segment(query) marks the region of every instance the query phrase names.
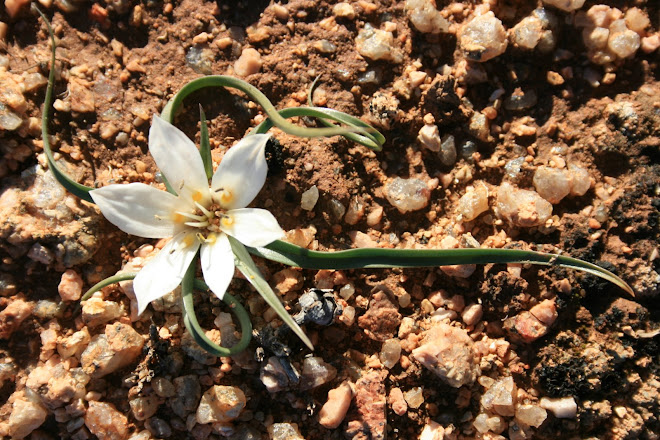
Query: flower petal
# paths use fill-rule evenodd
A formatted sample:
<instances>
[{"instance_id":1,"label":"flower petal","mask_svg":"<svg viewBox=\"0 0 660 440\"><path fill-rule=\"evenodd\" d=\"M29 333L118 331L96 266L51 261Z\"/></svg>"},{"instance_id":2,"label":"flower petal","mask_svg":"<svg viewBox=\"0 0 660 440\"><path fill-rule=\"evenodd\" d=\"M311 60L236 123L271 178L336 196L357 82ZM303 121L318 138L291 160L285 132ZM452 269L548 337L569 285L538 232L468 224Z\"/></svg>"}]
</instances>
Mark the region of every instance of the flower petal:
<instances>
[{"instance_id":1,"label":"flower petal","mask_svg":"<svg viewBox=\"0 0 660 440\"><path fill-rule=\"evenodd\" d=\"M265 154L265 148L270 136L266 134L257 134L243 138L225 154L212 179L211 189L215 200L226 209L244 208L254 199L264 185L268 169Z\"/></svg>"},{"instance_id":2,"label":"flower petal","mask_svg":"<svg viewBox=\"0 0 660 440\"><path fill-rule=\"evenodd\" d=\"M154 116L149 135L149 150L161 172L168 180L174 190L180 195L186 198L198 190L202 195L202 203L208 202L208 183L202 159L198 149L190 139L181 131L158 116Z\"/></svg>"},{"instance_id":3,"label":"flower petal","mask_svg":"<svg viewBox=\"0 0 660 440\"><path fill-rule=\"evenodd\" d=\"M200 244L193 234L182 232L165 245L159 253L140 270L133 282L133 288L138 302L138 314L142 313L150 302L160 298L172 291L181 283L185 273L196 254Z\"/></svg>"},{"instance_id":4,"label":"flower petal","mask_svg":"<svg viewBox=\"0 0 660 440\"><path fill-rule=\"evenodd\" d=\"M220 299L222 299L233 277L235 268L234 257L228 238L225 234L217 234L215 243L203 243L200 254L200 260L205 282L207 283L213 293Z\"/></svg>"},{"instance_id":5,"label":"flower petal","mask_svg":"<svg viewBox=\"0 0 660 440\"><path fill-rule=\"evenodd\" d=\"M284 233L274 216L268 210L253 208L244 208L240 209L235 209L227 212L228 220L223 219L220 223L221 230L235 238L245 245L253 247L264 246L283 237Z\"/></svg>"},{"instance_id":6,"label":"flower petal","mask_svg":"<svg viewBox=\"0 0 660 440\"><path fill-rule=\"evenodd\" d=\"M173 235L175 226L171 215L181 206L181 202L176 196L141 183L111 185L90 191L90 195L105 217L112 223L124 232L134 235L147 238L165 238Z\"/></svg>"}]
</instances>

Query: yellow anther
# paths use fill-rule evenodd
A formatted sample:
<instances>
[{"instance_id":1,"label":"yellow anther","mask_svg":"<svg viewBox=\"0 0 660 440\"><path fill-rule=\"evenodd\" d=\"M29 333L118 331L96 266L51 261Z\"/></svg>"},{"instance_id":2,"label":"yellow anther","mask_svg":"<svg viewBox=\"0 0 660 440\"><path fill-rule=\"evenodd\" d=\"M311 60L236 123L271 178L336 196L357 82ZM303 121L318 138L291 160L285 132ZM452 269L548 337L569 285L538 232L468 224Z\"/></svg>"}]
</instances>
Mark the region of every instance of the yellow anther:
<instances>
[{"instance_id":1,"label":"yellow anther","mask_svg":"<svg viewBox=\"0 0 660 440\"><path fill-rule=\"evenodd\" d=\"M223 190L220 194L220 201L221 203L226 204L230 203L233 199L233 195L231 191L227 190Z\"/></svg>"},{"instance_id":2,"label":"yellow anther","mask_svg":"<svg viewBox=\"0 0 660 440\"><path fill-rule=\"evenodd\" d=\"M196 191L192 193L192 198L194 202L198 202L203 198L203 194L200 191Z\"/></svg>"},{"instance_id":3,"label":"yellow anther","mask_svg":"<svg viewBox=\"0 0 660 440\"><path fill-rule=\"evenodd\" d=\"M231 216L225 215L225 216L221 218L221 222L222 226L227 227L229 227L233 225L234 224L234 220Z\"/></svg>"},{"instance_id":4,"label":"yellow anther","mask_svg":"<svg viewBox=\"0 0 660 440\"><path fill-rule=\"evenodd\" d=\"M185 236L183 240L183 245L184 243L185 247L189 247L194 244L195 240L195 236L191 234L189 234Z\"/></svg>"},{"instance_id":5,"label":"yellow anther","mask_svg":"<svg viewBox=\"0 0 660 440\"><path fill-rule=\"evenodd\" d=\"M181 214L177 212L173 214L173 221L177 223L181 223L187 220L186 219L182 214Z\"/></svg>"},{"instance_id":6,"label":"yellow anther","mask_svg":"<svg viewBox=\"0 0 660 440\"><path fill-rule=\"evenodd\" d=\"M205 241L210 244L212 245L215 244L215 243L217 239L217 234L213 233L210 233L206 239Z\"/></svg>"}]
</instances>

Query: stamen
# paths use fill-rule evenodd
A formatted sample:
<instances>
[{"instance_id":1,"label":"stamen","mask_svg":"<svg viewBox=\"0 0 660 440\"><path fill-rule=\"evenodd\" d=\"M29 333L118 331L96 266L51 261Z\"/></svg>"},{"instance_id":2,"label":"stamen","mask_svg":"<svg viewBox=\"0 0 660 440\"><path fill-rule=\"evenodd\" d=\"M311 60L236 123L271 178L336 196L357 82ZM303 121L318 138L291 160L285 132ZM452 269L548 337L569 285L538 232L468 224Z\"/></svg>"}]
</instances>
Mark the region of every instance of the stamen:
<instances>
[{"instance_id":1,"label":"stamen","mask_svg":"<svg viewBox=\"0 0 660 440\"><path fill-rule=\"evenodd\" d=\"M206 208L196 201L194 201L194 203L198 209L200 209L205 216L210 219L214 216L214 214L208 210Z\"/></svg>"},{"instance_id":2,"label":"stamen","mask_svg":"<svg viewBox=\"0 0 660 440\"><path fill-rule=\"evenodd\" d=\"M232 201L233 197L233 195L231 191L227 190L223 190L220 194L220 201L224 204L226 204Z\"/></svg>"},{"instance_id":3,"label":"stamen","mask_svg":"<svg viewBox=\"0 0 660 440\"><path fill-rule=\"evenodd\" d=\"M205 242L210 244L214 244L215 243L217 239L217 235L215 233L211 233L206 239Z\"/></svg>"},{"instance_id":4,"label":"stamen","mask_svg":"<svg viewBox=\"0 0 660 440\"><path fill-rule=\"evenodd\" d=\"M191 213L186 212L176 211L176 214L180 215L180 216L199 221L206 221L208 217L204 216L198 215Z\"/></svg>"},{"instance_id":5,"label":"stamen","mask_svg":"<svg viewBox=\"0 0 660 440\"><path fill-rule=\"evenodd\" d=\"M172 249L171 249L169 253L172 254L175 252L179 252L189 247L194 244L197 237L196 236L191 234L187 234L176 248Z\"/></svg>"},{"instance_id":6,"label":"stamen","mask_svg":"<svg viewBox=\"0 0 660 440\"><path fill-rule=\"evenodd\" d=\"M227 227L229 227L233 225L234 223L234 219L230 216L226 215L221 218L221 222L222 226Z\"/></svg>"},{"instance_id":7,"label":"stamen","mask_svg":"<svg viewBox=\"0 0 660 440\"><path fill-rule=\"evenodd\" d=\"M202 228L206 227L210 224L209 223L206 219L205 221L195 222L185 222L184 224L191 227Z\"/></svg>"},{"instance_id":8,"label":"stamen","mask_svg":"<svg viewBox=\"0 0 660 440\"><path fill-rule=\"evenodd\" d=\"M203 196L201 192L200 191L196 191L192 193L192 198L194 202L197 202L201 200Z\"/></svg>"},{"instance_id":9,"label":"stamen","mask_svg":"<svg viewBox=\"0 0 660 440\"><path fill-rule=\"evenodd\" d=\"M195 240L195 236L190 234L189 234L185 236L182 242L183 246L184 244L184 249L194 244Z\"/></svg>"}]
</instances>

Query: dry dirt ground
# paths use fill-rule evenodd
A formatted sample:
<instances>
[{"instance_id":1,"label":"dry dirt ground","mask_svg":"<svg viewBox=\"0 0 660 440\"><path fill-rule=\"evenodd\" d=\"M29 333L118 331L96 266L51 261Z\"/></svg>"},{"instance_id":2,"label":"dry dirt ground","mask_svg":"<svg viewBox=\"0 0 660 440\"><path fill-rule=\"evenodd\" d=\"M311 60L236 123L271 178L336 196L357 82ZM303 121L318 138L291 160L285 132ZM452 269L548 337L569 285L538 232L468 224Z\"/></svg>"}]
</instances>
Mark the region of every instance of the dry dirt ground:
<instances>
[{"instance_id":1,"label":"dry dirt ground","mask_svg":"<svg viewBox=\"0 0 660 440\"><path fill-rule=\"evenodd\" d=\"M100 318L82 317L78 301L63 301L68 286L75 293L118 271L126 263L150 252L153 241L126 235L107 223L94 208L66 197L45 174L39 122L46 87L37 73L47 76L50 53L44 23L23 6L14 17L0 7L3 35L0 42L2 118L10 110L22 119L20 127L0 131L0 223L0 435L41 439L70 438L192 438L287 438L272 429L296 426L302 439L417 439L425 426L436 430L436 438L539 438L657 439L660 434L658 325L660 170L660 92L658 51L641 51L603 67L590 61L573 13L547 7L557 17L555 49L546 53L514 47L484 63L468 63L457 42L457 29L472 18L476 4L437 2L453 26L447 34L422 33L412 25L401 0L349 1L355 16L342 16L331 1L294 0L276 5L268 1L88 1L58 0L44 8L58 39L54 112L49 127L60 162L79 181L91 186L130 182L159 183L158 171L146 148L150 120L185 83L204 74L235 74L235 62L247 46L258 50L262 65L246 78L280 108L303 105L312 80L321 75L314 104L335 108L373 123L388 138L382 152L373 152L342 138L300 139L272 130L278 142L270 148L270 178L254 205L269 208L286 231L298 230L311 249L328 250L364 246L421 248L442 246L448 236L487 246L557 251L605 266L625 279L637 293L634 299L609 283L565 269L483 265L465 279L434 268L409 270L293 271L266 261L257 262L293 314L297 311L297 297L313 286L332 288L344 312L330 327L306 326L319 357L337 371L325 384L303 391L289 383L270 393L260 378L265 362L256 360L257 341L239 361L204 356L185 335L176 297L131 322L129 297L117 285L103 290ZM495 211L497 188L505 181L524 189L534 189L532 178L538 166L561 168L566 162L587 169L592 187L584 194L554 203L552 219L539 227L520 227L498 217ZM261 110L238 93L216 90L190 97L176 124L198 143L198 102L209 117L214 160L263 118ZM451 386L410 355L433 323L434 313L474 340L475 379L458 387ZM88 340L68 360L62 344L77 331L93 338L119 323L133 328L145 342L125 365L107 375L82 378L80 355ZM521 426L520 417L484 408L483 396L495 381L513 377L512 405L538 406L541 398L573 398L578 412L565 419L550 411L538 427ZM230 423L199 424L194 417L201 395L214 385L235 386L247 396L246 408ZM431 193L427 205L403 215L387 199L387 183L396 177L421 179ZM401 59L373 60L358 53L355 39L367 23L393 33L392 49ZM347 415L337 429L320 425L319 412L331 391L345 381L358 385ZM524 338L513 320L545 300L553 301L559 316L540 336ZM454 135L458 158L447 163L416 140L427 114L433 115L441 136ZM458 199L478 180L489 189L489 209L474 220L463 222L457 212ZM229 289L250 309L255 329L278 324L245 280L236 279ZM490 7L508 30L534 10L535 2L492 2ZM649 16L648 35L660 29L660 10L653 0L606 2L624 12L636 6ZM201 293L196 309L203 325L211 330L222 305ZM308 351L291 335L281 341L291 347L290 362L300 371ZM105 435L89 414L102 402L112 416ZM403 352L388 369L379 355L390 338ZM153 385L156 377L173 384L194 401L184 402ZM311 212L300 208L301 194L316 184L320 197ZM22 422L31 428L16 426L21 407L42 414ZM492 418L486 433L474 427L479 413ZM71 379L64 387L51 382L47 372ZM462 315L464 306L479 305L480 317ZM533 90L537 100L515 108ZM358 217L346 219L342 211L347 209ZM581 12L598 3L588 0ZM488 119L476 122L475 111Z\"/></svg>"}]
</instances>

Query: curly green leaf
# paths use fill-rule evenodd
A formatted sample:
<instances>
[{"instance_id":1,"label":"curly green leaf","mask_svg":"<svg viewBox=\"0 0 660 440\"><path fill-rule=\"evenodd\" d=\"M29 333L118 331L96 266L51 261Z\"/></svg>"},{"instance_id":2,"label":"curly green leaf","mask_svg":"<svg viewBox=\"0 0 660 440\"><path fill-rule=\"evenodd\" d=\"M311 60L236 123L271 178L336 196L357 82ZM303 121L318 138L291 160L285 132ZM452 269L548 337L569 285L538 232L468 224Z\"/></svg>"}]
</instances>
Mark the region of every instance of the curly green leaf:
<instances>
[{"instance_id":1,"label":"curly green leaf","mask_svg":"<svg viewBox=\"0 0 660 440\"><path fill-rule=\"evenodd\" d=\"M518 263L527 263L550 266L554 265L582 271L597 276L613 283L634 297L633 289L621 278L609 271L591 263L567 256L515 249L489 249L475 248L442 250L438 249L395 249L363 248L332 252L322 252L309 250L283 241L276 241L263 248L247 248L252 254L284 264L309 269L342 269L411 267L432 267L461 264Z\"/></svg>"},{"instance_id":2,"label":"curly green leaf","mask_svg":"<svg viewBox=\"0 0 660 440\"><path fill-rule=\"evenodd\" d=\"M184 324L195 341L199 345L205 350L213 355L222 357L235 355L245 350L249 344L252 336L252 326L248 316L247 312L243 307L232 295L225 293L222 300L235 314L238 317L241 328L241 339L237 344L229 348L223 347L217 344L208 338L199 323L194 310L194 306L193 289L204 290L208 291L209 287L202 281L194 278L195 272L195 265L193 262L189 267L182 281L181 287L183 306L183 316Z\"/></svg>"},{"instance_id":3,"label":"curly green leaf","mask_svg":"<svg viewBox=\"0 0 660 440\"><path fill-rule=\"evenodd\" d=\"M51 63L43 109L41 123L41 127L43 144L43 148L46 155L49 167L54 176L60 184L77 197L92 203L93 201L89 193L93 188L82 185L73 180L59 168L54 158L50 144L48 129L49 114L52 103L52 99L54 83L56 56L56 43L53 31L49 21L41 11L35 7L37 11L46 24L51 42Z\"/></svg>"},{"instance_id":4,"label":"curly green leaf","mask_svg":"<svg viewBox=\"0 0 660 440\"><path fill-rule=\"evenodd\" d=\"M347 127L310 128L298 126L288 121L283 117L279 113L273 105L264 94L255 87L239 79L222 75L215 75L198 78L187 83L167 104L161 113L161 117L172 124L176 112L182 104L183 100L192 93L198 90L209 87L217 87L234 88L241 91L260 105L268 116L278 128L289 134L304 137L317 137L343 135L356 132L364 134L376 130L370 127L368 128L357 126Z\"/></svg>"}]
</instances>

